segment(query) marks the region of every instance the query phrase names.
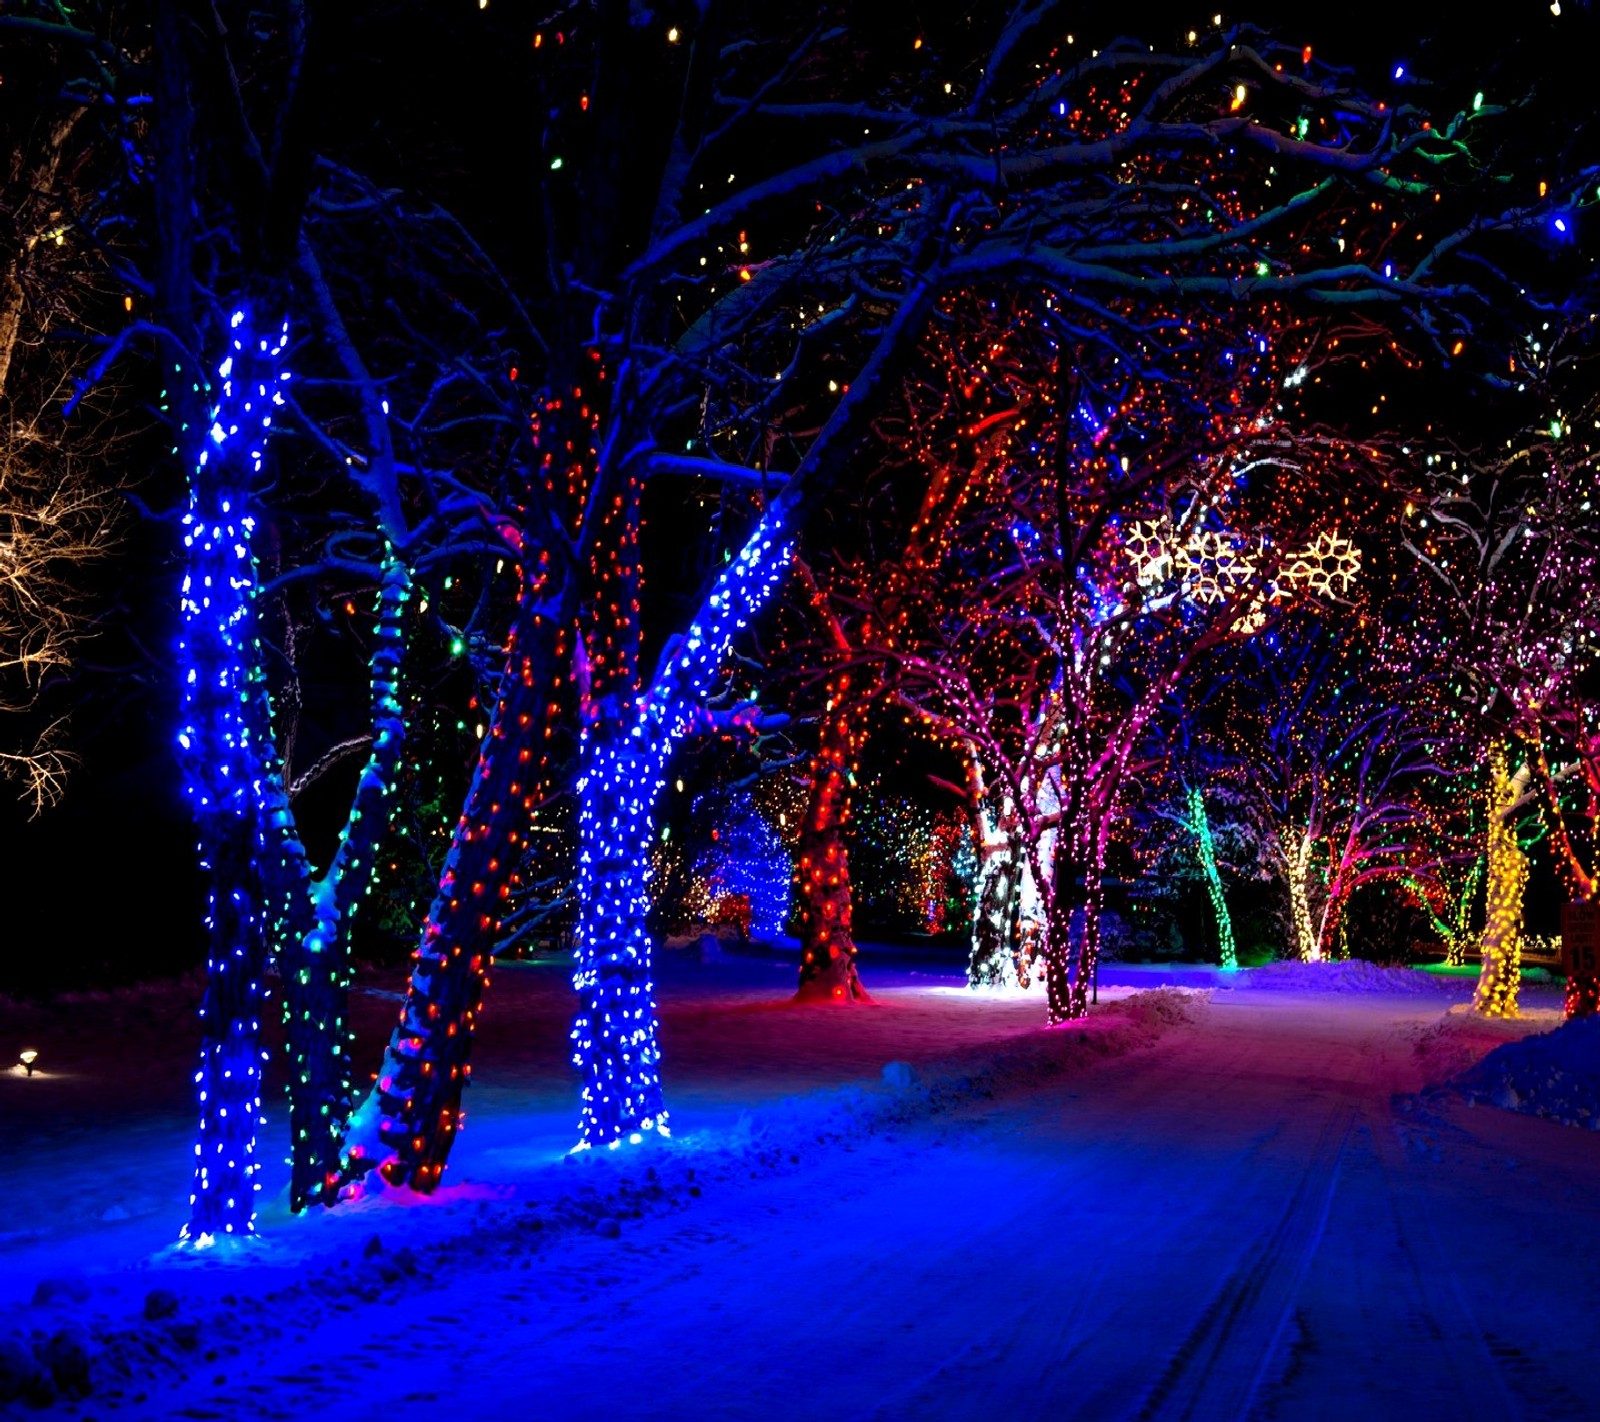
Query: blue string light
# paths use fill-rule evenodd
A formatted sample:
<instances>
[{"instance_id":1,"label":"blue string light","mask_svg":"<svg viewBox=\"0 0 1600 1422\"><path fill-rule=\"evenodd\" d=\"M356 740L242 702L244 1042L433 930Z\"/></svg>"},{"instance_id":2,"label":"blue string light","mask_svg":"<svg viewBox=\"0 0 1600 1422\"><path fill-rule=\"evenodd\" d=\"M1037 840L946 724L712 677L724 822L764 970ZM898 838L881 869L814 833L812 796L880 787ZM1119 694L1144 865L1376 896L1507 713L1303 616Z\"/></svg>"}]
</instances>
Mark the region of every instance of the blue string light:
<instances>
[{"instance_id":1,"label":"blue string light","mask_svg":"<svg viewBox=\"0 0 1600 1422\"><path fill-rule=\"evenodd\" d=\"M748 904L750 934L757 940L772 940L781 935L788 921L793 864L776 830L760 812L748 788L699 796L694 803L695 812L715 811L719 830L716 840L699 854L694 871L706 884L708 896L714 903L725 895L744 899Z\"/></svg>"},{"instance_id":2,"label":"blue string light","mask_svg":"<svg viewBox=\"0 0 1600 1422\"><path fill-rule=\"evenodd\" d=\"M633 718L610 736L593 724L585 726L580 749L578 898L580 906L573 981L581 1004L571 1033L573 1062L582 1076L580 1148L640 1141L646 1133L670 1134L659 1072L660 1057L651 964L652 946L645 924L649 906L649 852L655 836L654 816L672 744L693 726L733 640L768 601L788 567L792 543L769 514L718 579L703 609L640 703Z\"/></svg>"},{"instance_id":3,"label":"blue string light","mask_svg":"<svg viewBox=\"0 0 1600 1422\"><path fill-rule=\"evenodd\" d=\"M177 647L183 721L177 739L203 867L209 873L207 989L202 1007L202 1050L196 1077L200 1110L190 1217L180 1236L196 1248L208 1247L219 1237L254 1234L261 1100L265 946L260 875L263 751L252 731L252 706L266 691L258 683L255 631L256 572L251 547L256 522L247 509L286 374L277 365L287 341L287 324L274 342L248 335L243 310L232 316L228 351L217 370L219 396L189 479L189 501L182 520L186 565L181 598L183 633Z\"/></svg>"}]
</instances>

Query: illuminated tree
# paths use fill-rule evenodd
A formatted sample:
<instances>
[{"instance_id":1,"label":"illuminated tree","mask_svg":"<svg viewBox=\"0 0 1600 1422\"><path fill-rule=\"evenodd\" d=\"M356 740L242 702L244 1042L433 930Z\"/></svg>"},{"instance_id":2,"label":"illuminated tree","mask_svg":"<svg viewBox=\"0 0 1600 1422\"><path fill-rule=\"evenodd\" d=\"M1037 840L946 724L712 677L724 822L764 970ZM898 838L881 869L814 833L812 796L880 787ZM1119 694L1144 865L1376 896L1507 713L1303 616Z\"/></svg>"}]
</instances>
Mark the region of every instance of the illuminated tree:
<instances>
[{"instance_id":1,"label":"illuminated tree","mask_svg":"<svg viewBox=\"0 0 1600 1422\"><path fill-rule=\"evenodd\" d=\"M1298 955L1305 962L1342 956L1343 911L1358 887L1382 880L1414 889L1436 880L1442 849L1434 821L1456 792L1448 781L1462 769L1440 751L1449 740L1436 685L1409 658L1409 638L1384 624L1365 601L1315 618L1294 618L1263 645L1252 644L1231 694L1227 716L1234 753L1247 770L1242 783L1264 844L1270 847L1288 893Z\"/></svg>"},{"instance_id":2,"label":"illuminated tree","mask_svg":"<svg viewBox=\"0 0 1600 1422\"><path fill-rule=\"evenodd\" d=\"M907 672L925 683L917 702L934 720L971 739L1014 814L1040 904L1041 949L1052 1021L1082 1014L1087 1003L1098 945L1099 888L1108 839L1131 755L1152 719L1199 659L1231 640L1255 635L1265 606L1301 592L1288 572L1297 559L1265 551L1274 545L1301 547L1292 522L1254 523L1247 498L1230 508L1236 465L1224 458L1212 482L1162 490L1177 506L1157 553L1143 531L1125 542L1120 526L1104 525L1105 539L1080 547L1071 562L1054 558L1041 533L1008 510L1014 562L1004 568L990 601L971 591L950 601L938 657L906 658ZM1088 595L1080 600L1063 595L1064 565ZM1288 486L1303 488L1315 475L1302 465ZM1147 531L1164 516L1131 522ZM1296 461L1279 455L1285 475Z\"/></svg>"},{"instance_id":3,"label":"illuminated tree","mask_svg":"<svg viewBox=\"0 0 1600 1422\"><path fill-rule=\"evenodd\" d=\"M819 729L819 742L811 764L810 791L797 849L795 890L801 943L799 998L857 1002L868 998L856 968L852 892L847 834L867 712L857 698L856 677L844 670L828 681Z\"/></svg>"},{"instance_id":4,"label":"illuminated tree","mask_svg":"<svg viewBox=\"0 0 1600 1422\"><path fill-rule=\"evenodd\" d=\"M1183 384L1153 375L1155 343L1139 348L1132 332L1164 329L1155 309L1125 314L1115 343L1089 342L1046 297L1032 311L1005 305L999 341L972 321L969 352L950 364L958 422L979 422L994 408L1010 409L995 475L956 523L940 563L930 563L913 612L913 589L895 592L905 633L884 654L898 669L900 693L956 743L969 746L985 864L980 873L972 978L976 982L1025 980L1035 954L1044 963L1053 1018L1076 1015L1086 1006L1097 946L1100 875L1127 760L1156 712L1199 657L1231 640L1254 635L1281 601L1347 592L1359 558L1349 540L1316 520L1308 490L1351 477L1366 452L1322 435L1297 437L1273 412L1286 374L1264 358L1271 343L1251 331L1195 316L1182 344L1161 357L1190 376ZM1303 348L1291 337L1281 355L1294 388L1305 382ZM1240 399L1247 390L1263 403L1256 411Z\"/></svg>"},{"instance_id":5,"label":"illuminated tree","mask_svg":"<svg viewBox=\"0 0 1600 1422\"><path fill-rule=\"evenodd\" d=\"M1403 881L1413 894L1413 900L1427 915L1430 925L1444 944L1446 966L1463 966L1469 948L1477 944L1477 934L1473 925L1473 911L1477 893L1483 881L1486 854L1475 852L1462 857L1467 861L1457 874L1438 873L1434 882L1445 881L1437 888L1409 880Z\"/></svg>"},{"instance_id":6,"label":"illuminated tree","mask_svg":"<svg viewBox=\"0 0 1600 1422\"><path fill-rule=\"evenodd\" d=\"M1428 482L1414 509L1405 544L1426 573L1438 601L1436 647L1451 679L1458 734L1481 757L1484 768L1484 844L1472 848L1485 865L1487 905L1476 1008L1489 1015L1517 1016L1523 891L1527 876L1523 821L1536 808L1550 829L1559 865L1574 896L1592 899L1597 781L1591 771L1598 713L1591 688L1600 636L1600 600L1594 588L1600 537L1595 518L1594 407L1580 405L1577 414L1556 413L1497 450L1439 452L1426 457ZM1562 375L1545 340L1526 344L1518 363L1530 380ZM1580 983L1569 992L1569 1010L1583 1010L1591 989Z\"/></svg>"},{"instance_id":7,"label":"illuminated tree","mask_svg":"<svg viewBox=\"0 0 1600 1422\"><path fill-rule=\"evenodd\" d=\"M383 833L404 730L396 697L412 575L475 544L505 552L488 497L472 492L450 445L462 426L497 413L462 409L455 363L489 344L459 309L466 274L480 281L481 254L448 218L372 188L314 150L316 106L326 101L323 30L290 5L234 16L158 3L113 45L58 10L8 21L31 41L80 56L90 85L126 119L111 258L128 318L106 340L70 409L106 390L106 375L131 352L150 350L189 499L184 518L184 638L177 657L186 701L180 744L211 900L200 1088L202 1116L190 1240L253 1233L261 1038L269 958L279 965L290 1048L291 1205L330 1196L351 1089L346 1016L349 932ZM360 650L370 690L366 728L296 766L298 647L337 616ZM314 867L296 820L294 790L365 750L336 847ZM135 76L123 56L147 50L153 63ZM153 91L123 106L129 78ZM373 252L384 253L385 281L372 281ZM443 293L437 274L447 268L457 291ZM414 318L433 325L428 339L407 324ZM274 713L273 691L286 690L288 706ZM297 381L284 369L292 339ZM94 212L69 215L87 229Z\"/></svg>"},{"instance_id":8,"label":"illuminated tree","mask_svg":"<svg viewBox=\"0 0 1600 1422\"><path fill-rule=\"evenodd\" d=\"M793 894L801 951L797 996L801 1000L852 1002L869 1000L857 970L852 887L848 838L860 759L872 706L884 695L883 678L875 666L855 664L857 648L844 621L807 559L795 560L806 610L821 628L821 642L798 637L789 649L791 659L803 666L835 666L822 687L816 749L810 759L806 802L796 846Z\"/></svg>"},{"instance_id":9,"label":"illuminated tree","mask_svg":"<svg viewBox=\"0 0 1600 1422\"><path fill-rule=\"evenodd\" d=\"M1488 1016L1517 1017L1523 926L1523 897L1528 875L1528 861L1517 834L1515 812L1526 793L1531 765L1527 760L1513 773L1503 742L1492 742L1488 754L1486 881L1485 924L1479 943L1483 966L1473 1004L1476 1010Z\"/></svg>"},{"instance_id":10,"label":"illuminated tree","mask_svg":"<svg viewBox=\"0 0 1600 1422\"><path fill-rule=\"evenodd\" d=\"M67 421L62 413L84 340L108 317L104 288L110 261L93 228L105 202L97 187L107 168L105 150L123 122L105 101L108 56L86 29L67 35L44 29L36 35L7 34L21 62L9 65L0 99L0 150L5 158L0 190L0 475L0 711L8 728L0 744L0 776L14 783L35 814L58 801L75 758L66 741L67 717L50 693L65 683L82 642L93 632L97 609L87 583L88 570L107 557L117 540L121 502L113 475L128 434L109 417L117 402L107 391ZM6 31L33 18L22 5L0 21Z\"/></svg>"},{"instance_id":11,"label":"illuminated tree","mask_svg":"<svg viewBox=\"0 0 1600 1422\"><path fill-rule=\"evenodd\" d=\"M1237 947L1221 869L1233 856L1219 852L1217 828L1223 828L1227 848L1239 847L1259 859L1259 838L1238 785L1242 768L1211 721L1223 719L1217 705L1218 676L1191 678L1150 723L1146 744L1138 748L1129 811L1139 837L1138 853L1146 876L1168 884L1174 877L1200 872L1213 918L1219 964L1225 971L1238 968Z\"/></svg>"},{"instance_id":12,"label":"illuminated tree","mask_svg":"<svg viewBox=\"0 0 1600 1422\"><path fill-rule=\"evenodd\" d=\"M1017 812L1015 801L1004 791L989 792L983 774L983 759L974 746L969 752L970 801L974 810L974 835L978 848L978 869L967 977L970 987L1026 987L1033 982L1041 945L1041 904L1032 857L1027 853L1024 825ZM1039 858L1044 867L1054 862L1047 849Z\"/></svg>"},{"instance_id":13,"label":"illuminated tree","mask_svg":"<svg viewBox=\"0 0 1600 1422\"><path fill-rule=\"evenodd\" d=\"M22 395L15 389L37 374L0 353L0 367L11 365L11 389L0 379L0 601L0 713L25 733L0 744L0 774L16 783L35 814L58 801L74 757L63 743L65 716L54 716L35 730L47 685L70 670L75 652L94 627L95 605L84 584L84 570L108 556L118 536L117 494L99 476L98 458L111 451L109 443L60 426L59 387Z\"/></svg>"},{"instance_id":14,"label":"illuminated tree","mask_svg":"<svg viewBox=\"0 0 1600 1422\"><path fill-rule=\"evenodd\" d=\"M914 634L919 581L940 556L964 508L988 492L1007 450L1004 429L1015 410L992 412L954 442L954 456L942 444L951 412L945 371L957 352L945 335L931 333L922 355L938 373L934 379L907 377L900 394L898 420L885 411L874 424L878 439L899 452L917 485L913 515L906 527L883 530L883 541L852 557L834 553L821 574L808 561L798 564L807 608L821 626L820 640L801 641L789 650L802 664L827 668L810 793L798 856L795 888L802 943L799 998L850 1002L866 998L855 964L852 886L847 842L856 772L872 715L893 698L886 656ZM979 872L993 900L995 874ZM982 866L995 866L996 857L986 853ZM990 922L993 910L981 910L982 921Z\"/></svg>"},{"instance_id":15,"label":"illuminated tree","mask_svg":"<svg viewBox=\"0 0 1600 1422\"><path fill-rule=\"evenodd\" d=\"M686 819L669 827L674 830L670 843L687 857L678 863L675 916L665 922L736 923L744 934L759 940L773 940L783 933L788 920L792 863L778 826L770 820L747 782L716 782L694 796ZM663 887L658 873L652 888L659 916Z\"/></svg>"},{"instance_id":16,"label":"illuminated tree","mask_svg":"<svg viewBox=\"0 0 1600 1422\"><path fill-rule=\"evenodd\" d=\"M1192 784L1186 787L1186 823L1194 837L1197 857L1205 877L1208 893L1216 922L1220 964L1225 971L1238 968L1237 953L1232 923L1218 866L1216 847L1206 803L1204 786Z\"/></svg>"}]
</instances>

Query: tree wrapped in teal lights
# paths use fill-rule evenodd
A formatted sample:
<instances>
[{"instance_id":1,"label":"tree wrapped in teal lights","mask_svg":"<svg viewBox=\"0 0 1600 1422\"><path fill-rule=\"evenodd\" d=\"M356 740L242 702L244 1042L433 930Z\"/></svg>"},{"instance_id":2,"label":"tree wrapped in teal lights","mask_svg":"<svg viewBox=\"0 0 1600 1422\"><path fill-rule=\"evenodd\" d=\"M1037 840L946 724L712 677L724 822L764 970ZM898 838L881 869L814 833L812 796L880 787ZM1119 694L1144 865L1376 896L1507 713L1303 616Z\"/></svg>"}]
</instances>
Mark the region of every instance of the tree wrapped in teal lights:
<instances>
[{"instance_id":1,"label":"tree wrapped in teal lights","mask_svg":"<svg viewBox=\"0 0 1600 1422\"><path fill-rule=\"evenodd\" d=\"M372 880L378 848L388 828L391 796L406 735L398 691L407 628L410 576L405 564L391 552L385 561L370 659L372 746L359 776L334 854L320 873L313 867L303 845L277 757L273 755L263 778L264 811L268 827L265 875L276 916L272 932L283 990L290 1057L291 1207L298 1209L313 1201L332 1202L338 1185L344 1125L354 1105L347 1006L351 981L350 923Z\"/></svg>"}]
</instances>

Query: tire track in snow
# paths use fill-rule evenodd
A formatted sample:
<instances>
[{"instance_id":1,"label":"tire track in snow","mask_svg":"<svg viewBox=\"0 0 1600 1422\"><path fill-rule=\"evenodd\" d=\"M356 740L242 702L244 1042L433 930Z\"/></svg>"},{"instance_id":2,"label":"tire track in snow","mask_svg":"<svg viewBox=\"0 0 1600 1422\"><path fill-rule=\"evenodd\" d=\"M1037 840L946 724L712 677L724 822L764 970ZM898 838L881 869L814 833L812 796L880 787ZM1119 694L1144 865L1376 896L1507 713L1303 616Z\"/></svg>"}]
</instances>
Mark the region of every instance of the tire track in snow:
<instances>
[{"instance_id":1,"label":"tire track in snow","mask_svg":"<svg viewBox=\"0 0 1600 1422\"><path fill-rule=\"evenodd\" d=\"M1482 1328L1467 1302L1450 1254L1439 1239L1430 1202L1424 1196L1424 1183L1418 1176L1419 1161L1412 1158L1406 1142L1407 1126L1393 1119L1371 1131L1374 1154L1382 1174L1398 1245L1430 1335L1438 1346L1459 1392L1454 1415L1468 1422L1503 1422L1524 1416L1511 1392ZM1589 1416L1584 1409L1567 1416Z\"/></svg>"},{"instance_id":2,"label":"tire track in snow","mask_svg":"<svg viewBox=\"0 0 1600 1422\"><path fill-rule=\"evenodd\" d=\"M1179 1134L1207 1099L1239 1090L1252 1074L1248 1057L1209 1061L1203 1084L1187 1079L1179 1086L1153 1053L1141 1051L1105 1063L1071 1082L1041 1085L1005 1107L1006 1134L1022 1141L1045 1139L1052 1154L1063 1150L1060 1125L1074 1121L1067 1179L1058 1177L1046 1156L1026 1193L1008 1201L1018 1217L1057 1218L1062 1232L1051 1244L1041 1241L1033 1265L1040 1271L1038 1280L986 1295L994 1310L976 1332L919 1377L900 1381L867 1416L882 1422L937 1415L947 1407L947 1390L982 1397L997 1416L1026 1416L1018 1400L1051 1396L1067 1376L1075 1377L1072 1415L1086 1420L1126 1416L1123 1393L1114 1401L1105 1394L1107 1360L1102 1349L1108 1313L1126 1303L1120 1280L1129 1251L1175 1246L1183 1226L1161 1215L1158 1190L1140 1194L1137 1208L1128 1190L1140 1189L1136 1168L1130 1176L1129 1122ZM1248 1157L1279 1135L1280 1124L1271 1123L1238 1159L1207 1172L1205 1190L1219 1200L1242 1190L1249 1174ZM993 1221L967 1220L968 1246L978 1257L993 1258L993 1248L982 1232L993 1230ZM930 1310L966 1307L981 1285L971 1279L948 1299L924 1298ZM1099 1209L1107 1199L1121 1199L1126 1208L1105 1217Z\"/></svg>"},{"instance_id":3,"label":"tire track in snow","mask_svg":"<svg viewBox=\"0 0 1600 1422\"><path fill-rule=\"evenodd\" d=\"M1323 1239L1338 1180L1341 1162L1355 1124L1355 1107L1342 1101L1329 1112L1293 1192L1267 1238L1219 1286L1165 1369L1132 1416L1143 1422L1171 1419L1198 1422L1235 1422L1252 1414L1273 1361L1279 1356L1304 1278Z\"/></svg>"}]
</instances>

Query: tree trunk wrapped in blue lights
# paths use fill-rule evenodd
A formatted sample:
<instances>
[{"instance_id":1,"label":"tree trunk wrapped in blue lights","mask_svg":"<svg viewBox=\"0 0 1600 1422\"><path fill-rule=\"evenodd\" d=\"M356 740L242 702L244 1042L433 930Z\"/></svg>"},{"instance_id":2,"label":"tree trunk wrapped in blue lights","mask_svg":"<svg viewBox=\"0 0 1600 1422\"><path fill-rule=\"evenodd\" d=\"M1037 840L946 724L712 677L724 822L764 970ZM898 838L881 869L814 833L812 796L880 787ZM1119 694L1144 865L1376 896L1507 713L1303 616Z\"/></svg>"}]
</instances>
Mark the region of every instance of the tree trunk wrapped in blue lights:
<instances>
[{"instance_id":1,"label":"tree trunk wrapped in blue lights","mask_svg":"<svg viewBox=\"0 0 1600 1422\"><path fill-rule=\"evenodd\" d=\"M217 402L190 473L188 506L184 515L185 571L182 593L183 635L179 645L183 725L178 737L188 795L197 826L200 859L209 876L208 979L202 1012L202 1049L197 1081L200 1113L190 1217L182 1236L202 1248L220 1237L253 1235L258 1182L257 1131L261 1121L261 1037L266 949L259 866L263 835L259 808L265 761L253 709L266 694L257 677L255 610L257 584L251 542L255 527L250 501L274 411L281 403L279 360L288 327L273 342L254 337L240 311L232 319L228 351L217 370Z\"/></svg>"},{"instance_id":2,"label":"tree trunk wrapped in blue lights","mask_svg":"<svg viewBox=\"0 0 1600 1422\"><path fill-rule=\"evenodd\" d=\"M653 810L663 785L670 740L659 728L640 723L624 733L615 724L591 726L584 738L579 779L579 918L575 985L581 1005L572 1030L573 1061L583 1077L582 1143L612 1145L628 1134L657 1130L666 1133L651 975L652 945L645 922L649 909L649 853L654 837Z\"/></svg>"},{"instance_id":3,"label":"tree trunk wrapped in blue lights","mask_svg":"<svg viewBox=\"0 0 1600 1422\"><path fill-rule=\"evenodd\" d=\"M581 1146L617 1145L625 1138L668 1129L661 1089L651 966L651 941L647 932L649 850L654 838L654 816L672 743L692 726L734 638L765 605L788 567L791 542L774 531L784 516L768 514L718 580L701 611L629 719L606 703L588 706L580 757L579 915L574 982L581 1004L572 1030L573 1060L582 1076Z\"/></svg>"}]
</instances>

